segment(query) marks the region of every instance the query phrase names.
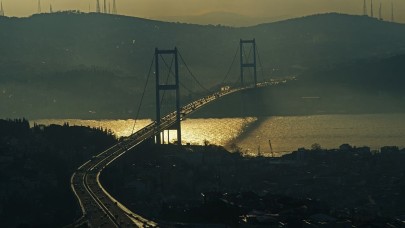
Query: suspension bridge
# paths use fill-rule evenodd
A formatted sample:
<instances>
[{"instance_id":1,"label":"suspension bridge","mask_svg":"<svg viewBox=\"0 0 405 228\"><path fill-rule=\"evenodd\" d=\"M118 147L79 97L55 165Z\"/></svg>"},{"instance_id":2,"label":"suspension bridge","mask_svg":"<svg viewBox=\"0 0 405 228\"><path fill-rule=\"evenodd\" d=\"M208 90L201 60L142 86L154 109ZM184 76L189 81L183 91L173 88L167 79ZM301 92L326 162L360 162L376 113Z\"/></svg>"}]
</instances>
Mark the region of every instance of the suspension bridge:
<instances>
[{"instance_id":1,"label":"suspension bridge","mask_svg":"<svg viewBox=\"0 0 405 228\"><path fill-rule=\"evenodd\" d=\"M162 50L156 49L150 65L149 71L136 115L135 121L131 135L121 142L104 151L83 164L75 171L71 177L71 188L78 200L82 213L82 217L75 222L71 227L78 227L86 223L91 227L158 227L159 223L147 219L131 211L119 202L104 189L99 180L99 176L103 169L127 152L131 150L147 140L151 140L158 144L165 143L164 136L166 130L168 136L171 129L177 131L177 145L181 145L182 141L181 134L181 120L192 113L205 106L225 96L242 91L268 86L273 84L273 82L257 82L257 58L263 73L263 69L255 40L241 40L231 64L221 83L222 85L227 80L239 52L240 56L240 86L236 87L224 86L218 91L213 92L204 87L194 75L185 62L181 54L177 48L170 50ZM140 111L152 70L155 65L156 119L152 123L135 132L134 132L136 120L139 116ZM179 64L180 60L194 81L208 94L183 106L180 103L180 87L189 91L193 91L180 81L179 74ZM167 113L162 112L162 104L167 91L173 91L175 94L175 110L171 112ZM164 67L169 69L166 78L162 77L161 70L161 62ZM252 77L252 83L246 83L247 71ZM170 65L164 58L171 55L172 59ZM250 46L250 51L246 53L246 46Z\"/></svg>"}]
</instances>

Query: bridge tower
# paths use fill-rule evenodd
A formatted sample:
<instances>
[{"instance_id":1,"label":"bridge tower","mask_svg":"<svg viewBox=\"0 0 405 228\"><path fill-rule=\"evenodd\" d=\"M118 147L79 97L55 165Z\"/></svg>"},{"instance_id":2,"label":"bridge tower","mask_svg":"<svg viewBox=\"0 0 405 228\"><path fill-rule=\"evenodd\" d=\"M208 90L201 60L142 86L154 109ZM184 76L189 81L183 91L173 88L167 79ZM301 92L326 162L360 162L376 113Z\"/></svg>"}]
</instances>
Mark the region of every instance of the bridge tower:
<instances>
[{"instance_id":1,"label":"bridge tower","mask_svg":"<svg viewBox=\"0 0 405 228\"><path fill-rule=\"evenodd\" d=\"M257 86L257 77L256 58L256 43L255 39L249 40L242 40L241 38L240 43L240 66L241 84L242 88L244 85L244 68L253 68L254 79L255 87ZM249 61L249 56L245 56L244 51L244 47L247 45L251 45L251 46L253 50L253 62L246 62Z\"/></svg>"},{"instance_id":2,"label":"bridge tower","mask_svg":"<svg viewBox=\"0 0 405 228\"><path fill-rule=\"evenodd\" d=\"M159 50L157 47L155 50L155 63L156 85L156 118L157 126L160 126L161 122L161 108L160 91L170 90L174 90L176 93L175 97L176 101L176 122L171 130L177 130L177 143L180 147L181 143L181 123L180 102L179 79L178 56L178 51L176 46L173 50ZM172 55L174 59L175 75L175 84L161 84L160 79L159 60L161 55ZM156 144L162 144L162 137L159 129L159 134L156 135Z\"/></svg>"}]
</instances>

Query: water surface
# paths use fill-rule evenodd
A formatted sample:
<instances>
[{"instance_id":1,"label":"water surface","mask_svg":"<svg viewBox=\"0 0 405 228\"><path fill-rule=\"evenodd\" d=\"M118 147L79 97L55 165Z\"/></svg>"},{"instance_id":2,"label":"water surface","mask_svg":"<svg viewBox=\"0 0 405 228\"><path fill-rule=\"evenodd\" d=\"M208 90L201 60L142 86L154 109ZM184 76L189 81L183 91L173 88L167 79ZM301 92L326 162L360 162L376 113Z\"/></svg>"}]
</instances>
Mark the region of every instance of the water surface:
<instances>
[{"instance_id":1,"label":"water surface","mask_svg":"<svg viewBox=\"0 0 405 228\"><path fill-rule=\"evenodd\" d=\"M200 144L207 142L232 148L238 147L243 151L252 155L260 154L270 155L270 140L274 154L278 156L295 150L301 147L310 148L312 144L317 143L324 148L335 148L344 143L348 143L354 146L368 146L375 150L387 145L394 145L405 148L405 114L371 114L369 115L325 115L303 116L289 116L236 118L188 119L182 122L183 143ZM118 136L128 136L131 132L149 124L152 120L138 120L134 126L134 120L78 120L74 119L56 120L50 119L46 120L33 120L31 124L35 122L39 124L62 124L67 122L71 125L109 128ZM170 131L169 140L172 142L176 140L174 131ZM167 141L167 133L164 137Z\"/></svg>"}]
</instances>

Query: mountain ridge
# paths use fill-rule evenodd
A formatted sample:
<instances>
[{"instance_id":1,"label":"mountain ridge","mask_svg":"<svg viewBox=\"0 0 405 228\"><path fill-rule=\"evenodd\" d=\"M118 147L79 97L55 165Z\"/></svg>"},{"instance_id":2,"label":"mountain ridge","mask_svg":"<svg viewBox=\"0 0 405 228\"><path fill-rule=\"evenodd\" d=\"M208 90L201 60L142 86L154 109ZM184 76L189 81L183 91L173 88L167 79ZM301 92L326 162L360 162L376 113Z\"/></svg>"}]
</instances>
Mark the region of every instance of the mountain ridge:
<instances>
[{"instance_id":1,"label":"mountain ridge","mask_svg":"<svg viewBox=\"0 0 405 228\"><path fill-rule=\"evenodd\" d=\"M131 116L136 108L155 48L172 48L177 46L192 71L203 83L205 87L216 87L226 73L241 39L256 39L265 74L264 79L294 75L298 76L310 69L315 69L325 66L333 66L362 59L382 58L405 53L405 25L381 21L367 17L336 14L322 14L240 28L235 28L227 26L199 25L169 22L125 16L109 15L92 13L88 14L67 12L63 13L34 15L28 18L0 18L0 38L0 80L3 93L0 97L1 112L4 117L59 116L61 110L71 115L93 118L95 110L97 116ZM203 91L187 74L184 66L180 66L183 83L193 91ZM238 81L239 74L237 64L230 71L232 81ZM150 85L147 104L153 107L153 89ZM115 94L105 95L101 101L98 95L103 94L108 87ZM83 86L74 87L75 83L92 86L87 92ZM63 98L79 99L82 106ZM69 87L63 84L70 78ZM102 80L98 80L98 75L104 75ZM190 96L187 91L183 91L184 96ZM72 74L82 75L81 79ZM58 88L58 92L51 89Z\"/></svg>"},{"instance_id":2,"label":"mountain ridge","mask_svg":"<svg viewBox=\"0 0 405 228\"><path fill-rule=\"evenodd\" d=\"M217 25L237 27L250 27L258 24L267 23L278 21L285 19L288 16L272 17L259 17L249 16L231 12L221 11L213 11L215 12L210 12L202 14L196 15L176 16L158 17L155 19L171 22L178 22L191 24L208 25Z\"/></svg>"}]
</instances>

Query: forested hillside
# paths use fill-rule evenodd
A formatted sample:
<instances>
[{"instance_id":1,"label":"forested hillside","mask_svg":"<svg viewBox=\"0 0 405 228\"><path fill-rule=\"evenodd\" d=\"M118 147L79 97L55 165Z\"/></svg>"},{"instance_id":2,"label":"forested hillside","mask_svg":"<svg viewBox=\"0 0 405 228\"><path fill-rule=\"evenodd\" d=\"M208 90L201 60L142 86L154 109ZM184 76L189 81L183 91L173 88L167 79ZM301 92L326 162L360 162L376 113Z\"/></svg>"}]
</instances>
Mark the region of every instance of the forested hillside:
<instances>
[{"instance_id":1,"label":"forested hillside","mask_svg":"<svg viewBox=\"0 0 405 228\"><path fill-rule=\"evenodd\" d=\"M405 25L381 21L369 17L334 14L318 15L243 28L236 28L220 26L208 26L163 22L125 16L98 14L86 14L71 12L35 15L28 18L0 18L0 98L0 116L6 117L53 118L134 118L155 48L172 48L177 46L190 69L205 87L211 88L220 83L225 75L239 44L239 39L247 39L256 38L263 69L259 69L259 79L268 79L272 77L299 76L303 73L320 69L331 68L365 59L386 58L405 52ZM189 76L185 66L180 64L181 82L194 92L203 91L193 79ZM146 94L145 111L140 115L147 116L152 115L154 97L152 80ZM238 56L226 83L238 80ZM192 97L191 91L183 90L181 94L185 97ZM364 74L358 77L368 77Z\"/></svg>"}]
</instances>

